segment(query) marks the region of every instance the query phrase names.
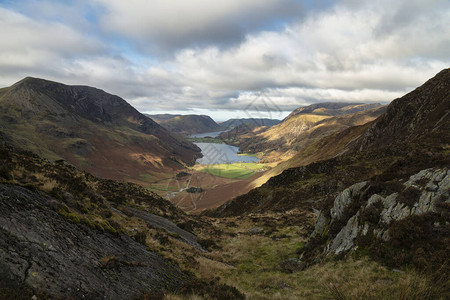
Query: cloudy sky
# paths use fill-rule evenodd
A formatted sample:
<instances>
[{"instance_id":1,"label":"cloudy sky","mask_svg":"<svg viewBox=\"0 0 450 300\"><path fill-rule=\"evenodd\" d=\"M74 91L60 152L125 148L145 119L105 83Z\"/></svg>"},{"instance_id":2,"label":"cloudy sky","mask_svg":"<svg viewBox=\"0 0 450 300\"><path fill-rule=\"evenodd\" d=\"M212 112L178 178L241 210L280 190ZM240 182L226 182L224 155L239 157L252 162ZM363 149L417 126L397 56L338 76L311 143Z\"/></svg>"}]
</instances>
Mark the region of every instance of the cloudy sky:
<instances>
[{"instance_id":1,"label":"cloudy sky","mask_svg":"<svg viewBox=\"0 0 450 300\"><path fill-rule=\"evenodd\" d=\"M288 112L300 106L325 101L368 102L388 102L415 88L442 69L450 67L450 4L448 0L393 0L368 1L346 0L230 0L224 1L202 0L28 0L16 1L0 0L0 87L8 86L27 76L39 77L70 84L90 85L121 96L142 112L208 113L218 120L236 116L281 118Z\"/></svg>"}]
</instances>

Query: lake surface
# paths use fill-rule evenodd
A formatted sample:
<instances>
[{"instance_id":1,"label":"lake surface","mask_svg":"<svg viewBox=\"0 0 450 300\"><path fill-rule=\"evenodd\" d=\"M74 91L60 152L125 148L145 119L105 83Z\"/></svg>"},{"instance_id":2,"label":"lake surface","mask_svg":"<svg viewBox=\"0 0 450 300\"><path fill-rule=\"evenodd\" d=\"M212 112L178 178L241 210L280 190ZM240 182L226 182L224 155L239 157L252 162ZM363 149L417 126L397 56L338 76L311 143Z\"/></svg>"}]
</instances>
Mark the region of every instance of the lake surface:
<instances>
[{"instance_id":1,"label":"lake surface","mask_svg":"<svg viewBox=\"0 0 450 300\"><path fill-rule=\"evenodd\" d=\"M241 156L237 155L239 148L231 145L214 143L194 143L202 150L203 157L195 161L202 165L213 164L235 163L240 162L258 162L259 160L258 158L250 156Z\"/></svg>"}]
</instances>

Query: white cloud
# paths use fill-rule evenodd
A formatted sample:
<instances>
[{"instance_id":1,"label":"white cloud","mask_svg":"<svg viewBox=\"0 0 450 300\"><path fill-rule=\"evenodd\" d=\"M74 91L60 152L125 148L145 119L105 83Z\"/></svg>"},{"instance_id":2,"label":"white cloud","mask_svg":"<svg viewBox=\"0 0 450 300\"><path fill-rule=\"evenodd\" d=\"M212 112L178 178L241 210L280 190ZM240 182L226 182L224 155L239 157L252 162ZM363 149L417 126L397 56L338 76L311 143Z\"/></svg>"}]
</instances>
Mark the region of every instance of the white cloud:
<instances>
[{"instance_id":1,"label":"white cloud","mask_svg":"<svg viewBox=\"0 0 450 300\"><path fill-rule=\"evenodd\" d=\"M45 14L36 19L0 7L0 70L0 84L11 84L25 76L32 75L74 84L92 85L121 96L143 111L193 109L245 109L262 90L282 111L294 109L299 106L322 101L373 102L387 102L416 87L450 64L450 8L447 1L436 0L424 1L343 1L337 5L319 10L312 10L279 29L261 30L264 26L263 20L274 12L271 22L279 17L294 15L281 7L295 1L282 0L213 2L205 0L189 1L142 1L96 0L107 10L97 12L103 32L94 28L87 34L82 31L96 23L76 29L74 22L64 23L45 19ZM146 49L152 49L155 42L160 49L174 49L173 55L161 57L148 55L144 52L136 53L131 42ZM61 9L66 15L69 10ZM249 29L245 27L248 18Z\"/></svg>"},{"instance_id":2,"label":"white cloud","mask_svg":"<svg viewBox=\"0 0 450 300\"><path fill-rule=\"evenodd\" d=\"M404 5L390 6L388 2L384 2L375 7L372 3L353 9L347 6L340 6L308 17L277 32L269 31L248 35L243 43L236 47L225 49L214 47L187 49L179 52L173 63L175 71L172 76L179 78L190 88L186 97L220 98L220 101L211 101L209 105L215 108L221 106L231 108L245 107L245 91L276 91L279 104L285 108L320 101L369 101L384 102L392 100L419 85L442 69L448 67L450 60L448 41L450 34L450 8L444 9L439 5L440 1L430 2L425 11L420 5L410 9L412 16L407 25L395 26L392 20L388 26L386 20L391 20ZM233 93L242 93L238 96L229 96Z\"/></svg>"},{"instance_id":3,"label":"white cloud","mask_svg":"<svg viewBox=\"0 0 450 300\"><path fill-rule=\"evenodd\" d=\"M0 39L1 43L0 50L0 68L3 72L0 75L1 81L11 83L10 80L17 80L19 75L26 76L34 74L47 74L51 76L57 76L63 72L64 66L70 63L72 59L85 56L94 56L101 53L106 49L102 43L79 32L63 24L55 22L39 22L23 15L0 7Z\"/></svg>"}]
</instances>

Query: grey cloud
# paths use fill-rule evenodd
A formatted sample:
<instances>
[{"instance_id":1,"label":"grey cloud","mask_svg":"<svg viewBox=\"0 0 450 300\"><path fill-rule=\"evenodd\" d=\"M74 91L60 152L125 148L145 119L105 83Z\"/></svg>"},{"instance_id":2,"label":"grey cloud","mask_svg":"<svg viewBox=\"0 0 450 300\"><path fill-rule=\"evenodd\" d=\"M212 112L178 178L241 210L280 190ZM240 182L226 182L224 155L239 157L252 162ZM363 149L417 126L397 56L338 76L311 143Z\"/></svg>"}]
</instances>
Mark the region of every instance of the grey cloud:
<instances>
[{"instance_id":1,"label":"grey cloud","mask_svg":"<svg viewBox=\"0 0 450 300\"><path fill-rule=\"evenodd\" d=\"M9 85L26 76L32 75L71 84L91 85L120 96L142 111L161 110L225 109L243 111L262 91L282 110L291 110L301 105L326 101L369 102L387 102L407 92L449 65L450 9L439 6L441 2L437 0L412 22L406 18L396 20L397 15L406 15L407 0L391 4L388 0L380 2L364 2L339 4L331 8L311 11L303 18L275 30L257 30L264 27L263 18L255 15L255 20L245 20L245 16L253 16L258 10L245 9L236 16L231 14L236 8L228 8L225 14L209 20L207 6L198 16L198 24L206 24L204 30L188 29L175 31L184 21L174 20L176 27L160 24L164 30L145 36L147 27L140 32L129 31L142 22L138 18L135 25L131 19L136 8L123 12L124 32L112 27L105 28L109 33L123 34L145 48L151 42L158 42L161 48L173 48L196 45L178 50L174 57L149 57L150 63L128 59L115 44L107 46L109 35L98 37L87 35L70 25L41 19L37 20L0 8L0 40L5 41L0 48L0 85ZM294 1L267 0L275 9L275 18L290 15L278 5ZM130 5L131 1L99 0L106 4ZM103 26L119 17L106 14ZM418 12L421 6L413 7L407 13ZM269 11L265 5L261 10L268 16ZM150 21L144 20L142 24L149 26ZM187 20L196 16L194 10ZM181 37L181 42L176 40L177 35Z\"/></svg>"},{"instance_id":2,"label":"grey cloud","mask_svg":"<svg viewBox=\"0 0 450 300\"><path fill-rule=\"evenodd\" d=\"M219 2L205 1L186 2L181 0L171 2L158 0L151 2L145 1L97 0L104 8L103 13L100 18L102 28L106 32L117 34L127 37L141 49L149 53L156 53L160 54L188 47L202 47L210 45L226 47L240 43L247 35L266 29L272 29L277 26L298 18L304 14L305 8L300 1L292 0L251 0L247 1L233 0Z\"/></svg>"}]
</instances>

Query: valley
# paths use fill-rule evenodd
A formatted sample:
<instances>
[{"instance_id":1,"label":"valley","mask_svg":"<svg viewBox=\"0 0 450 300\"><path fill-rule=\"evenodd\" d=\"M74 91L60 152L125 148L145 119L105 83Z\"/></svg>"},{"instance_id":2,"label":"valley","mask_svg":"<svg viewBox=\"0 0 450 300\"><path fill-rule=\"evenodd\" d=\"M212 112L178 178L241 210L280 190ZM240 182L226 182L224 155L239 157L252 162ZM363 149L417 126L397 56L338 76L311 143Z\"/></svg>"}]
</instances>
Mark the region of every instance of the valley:
<instances>
[{"instance_id":1,"label":"valley","mask_svg":"<svg viewBox=\"0 0 450 300\"><path fill-rule=\"evenodd\" d=\"M450 182L448 102L450 98L450 69L445 69L420 87L386 106L355 104L317 104L299 109L282 121L271 126L251 127L241 124L228 131L206 131L179 136L129 108L135 119L118 114L113 118L107 104L102 104L101 114L79 112L70 107L70 118L77 124L88 124L69 135L47 137L48 131L36 131L39 139L20 129L27 124L20 118L8 118L3 112L0 139L0 259L0 298L14 299L20 296L92 298L185 299L400 299L446 299L450 294L448 261ZM31 88L32 98L11 93L24 83L0 91L0 104L31 122L31 131L45 123L62 126L62 112L47 120L48 116L34 117L25 106L35 105L35 100L67 109L52 89L70 91L66 101L77 101L77 88L34 79L24 84L50 87L50 92ZM191 161L183 161L179 147L188 149ZM83 131L93 127L103 134L87 134ZM154 144L166 147L166 152L155 152ZM110 141L118 142L113 152L108 152ZM70 251L70 260L60 257L66 251ZM113 173L128 175L115 180ZM115 169L108 161L113 162L122 169ZM46 143L53 138L60 143ZM169 138L165 143L157 138Z\"/></svg>"},{"instance_id":2,"label":"valley","mask_svg":"<svg viewBox=\"0 0 450 300\"><path fill-rule=\"evenodd\" d=\"M286 0L254 1L143 1L114 1L0 0L0 300L450 300L450 1L435 0L333 1Z\"/></svg>"}]
</instances>

